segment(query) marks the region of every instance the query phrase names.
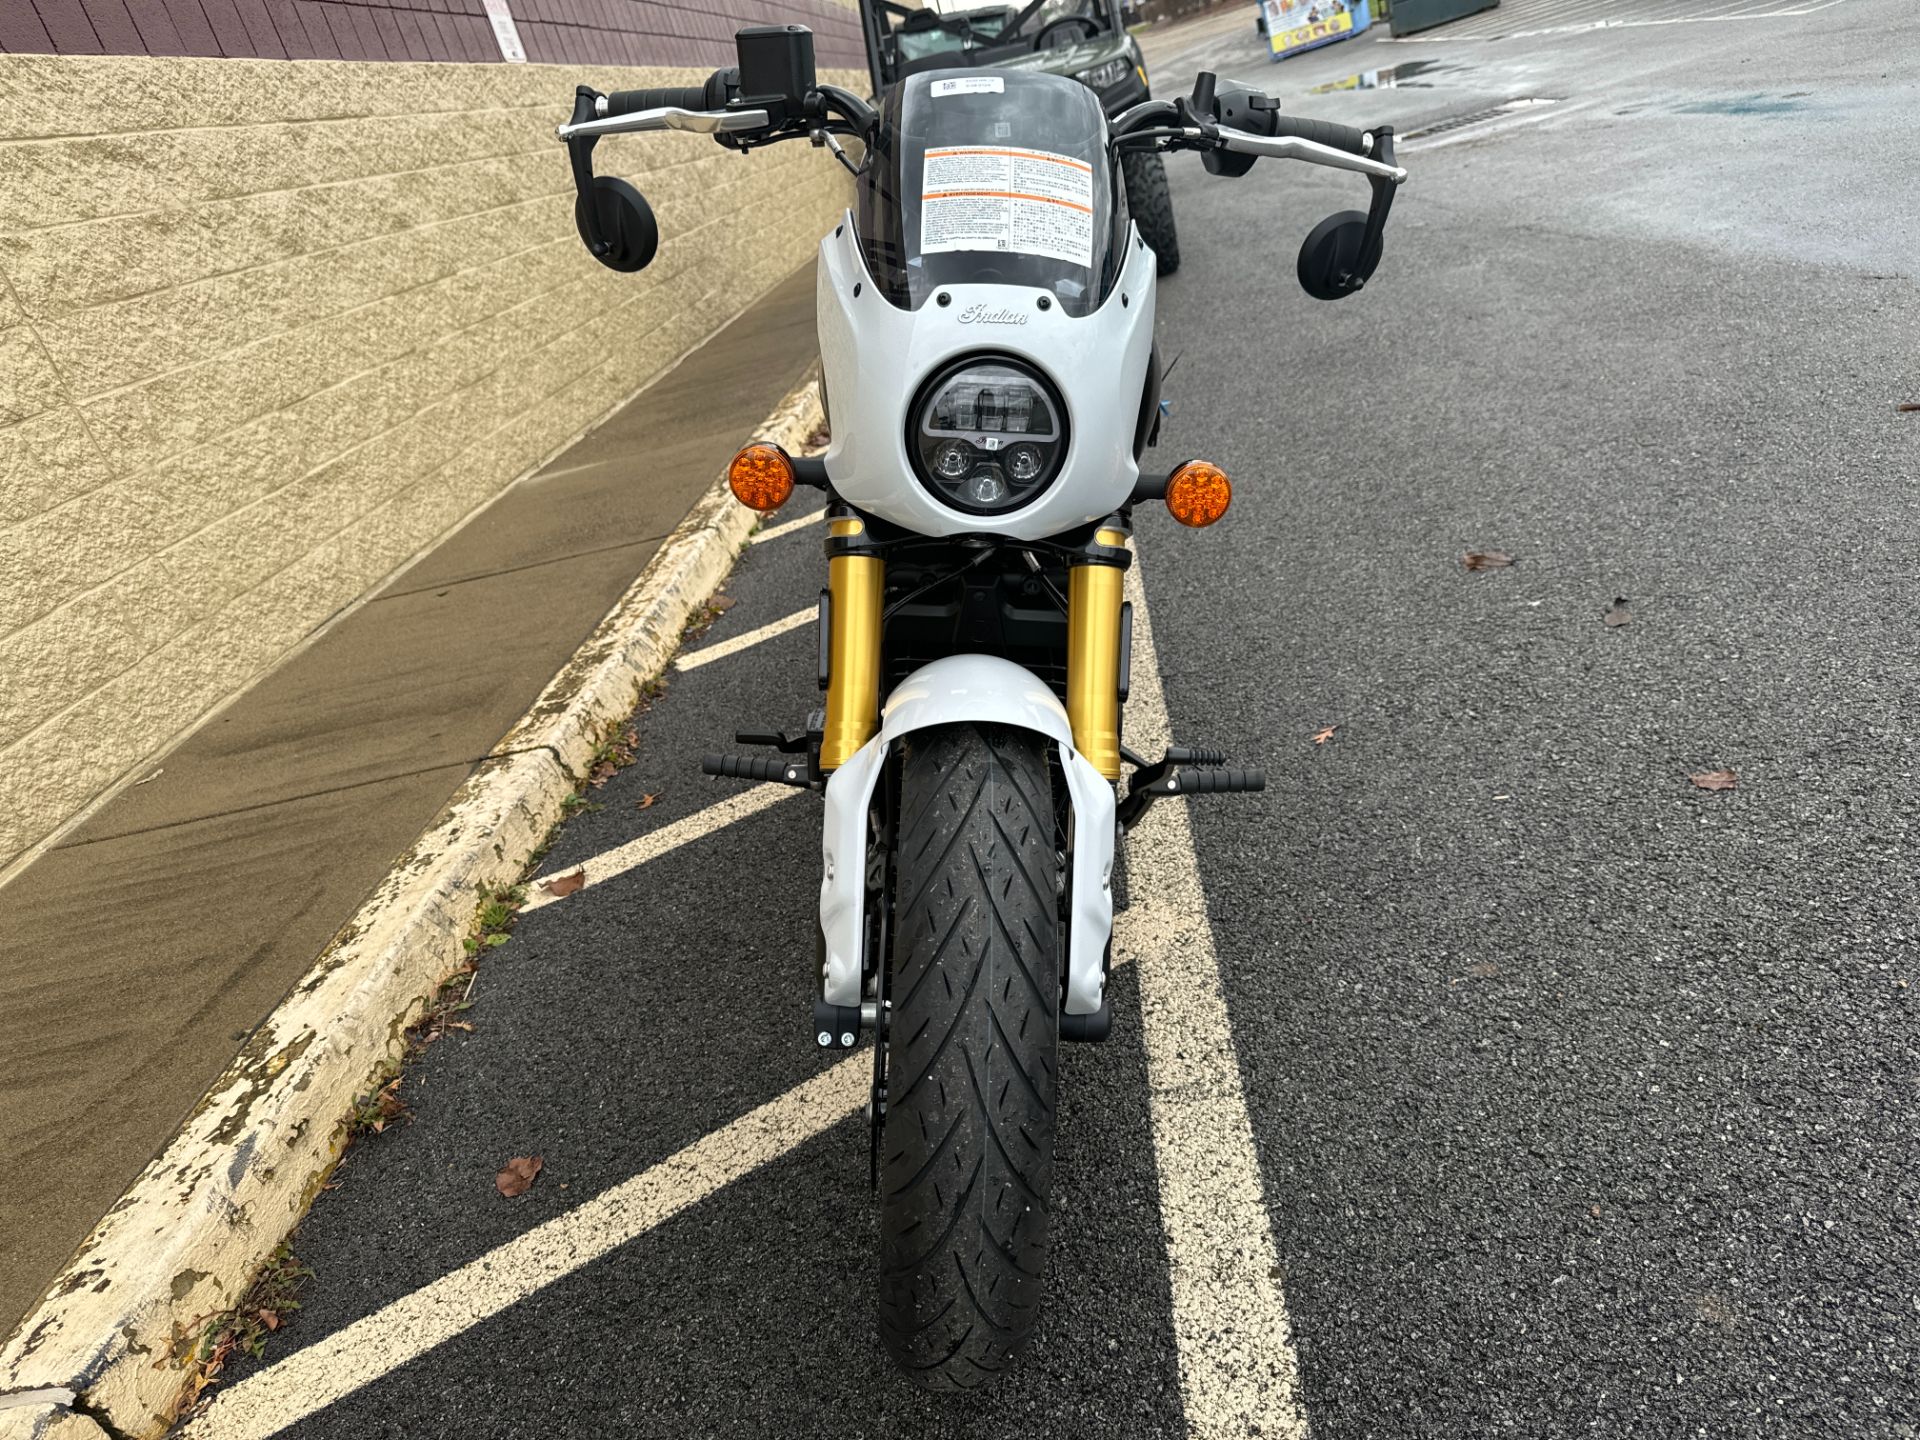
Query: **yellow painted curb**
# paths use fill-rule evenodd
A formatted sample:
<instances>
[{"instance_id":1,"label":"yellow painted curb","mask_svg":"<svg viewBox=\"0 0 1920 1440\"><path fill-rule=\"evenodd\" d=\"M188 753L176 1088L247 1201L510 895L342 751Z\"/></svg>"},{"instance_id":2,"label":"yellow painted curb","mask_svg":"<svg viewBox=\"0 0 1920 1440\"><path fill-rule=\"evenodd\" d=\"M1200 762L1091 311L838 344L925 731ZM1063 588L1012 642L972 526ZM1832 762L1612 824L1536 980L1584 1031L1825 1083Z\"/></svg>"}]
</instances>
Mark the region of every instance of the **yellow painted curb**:
<instances>
[{"instance_id":1,"label":"yellow painted curb","mask_svg":"<svg viewBox=\"0 0 1920 1440\"><path fill-rule=\"evenodd\" d=\"M550 831L606 729L630 713L644 682L664 671L689 616L726 577L758 517L733 500L722 478L696 504L620 601L317 960L303 981L263 1024L174 1137L78 1249L54 1285L0 1347L0 1407L20 1391L67 1390L79 1395L86 1414L43 1403L0 1408L0 1440L103 1440L91 1414L130 1438L159 1436L175 1419L186 1376L171 1351L243 1295L260 1267L300 1220L342 1147L343 1119L383 1063L400 1056L406 1029L442 977L459 965L480 889L513 884ZM810 377L753 436L797 452L823 419L818 381Z\"/></svg>"}]
</instances>

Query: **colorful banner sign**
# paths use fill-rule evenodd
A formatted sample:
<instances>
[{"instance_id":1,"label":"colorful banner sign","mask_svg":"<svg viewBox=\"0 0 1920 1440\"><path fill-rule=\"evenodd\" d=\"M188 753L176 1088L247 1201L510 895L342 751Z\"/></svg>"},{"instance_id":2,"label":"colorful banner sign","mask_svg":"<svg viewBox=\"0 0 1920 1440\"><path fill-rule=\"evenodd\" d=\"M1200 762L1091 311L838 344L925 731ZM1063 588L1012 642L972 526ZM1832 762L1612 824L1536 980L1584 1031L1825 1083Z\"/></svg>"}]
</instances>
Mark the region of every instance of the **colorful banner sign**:
<instances>
[{"instance_id":1,"label":"colorful banner sign","mask_svg":"<svg viewBox=\"0 0 1920 1440\"><path fill-rule=\"evenodd\" d=\"M1264 25L1273 59L1277 61L1295 53L1363 33L1371 24L1368 0L1261 0Z\"/></svg>"}]
</instances>

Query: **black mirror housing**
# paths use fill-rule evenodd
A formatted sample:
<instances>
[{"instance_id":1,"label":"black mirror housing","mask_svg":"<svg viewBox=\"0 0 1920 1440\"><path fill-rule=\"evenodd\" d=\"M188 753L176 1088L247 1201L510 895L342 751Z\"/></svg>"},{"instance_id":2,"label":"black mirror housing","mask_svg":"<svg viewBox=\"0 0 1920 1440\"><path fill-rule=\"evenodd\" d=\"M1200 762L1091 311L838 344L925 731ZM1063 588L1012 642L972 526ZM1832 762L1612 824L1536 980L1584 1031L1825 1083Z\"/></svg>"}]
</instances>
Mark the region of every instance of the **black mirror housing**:
<instances>
[{"instance_id":1,"label":"black mirror housing","mask_svg":"<svg viewBox=\"0 0 1920 1440\"><path fill-rule=\"evenodd\" d=\"M625 179L605 175L594 177L591 192L595 208L590 223L586 191L576 195L575 223L584 243L603 266L627 274L644 269L654 259L659 243L659 229L652 209L639 190ZM598 237L604 248L595 249L596 224Z\"/></svg>"},{"instance_id":2,"label":"black mirror housing","mask_svg":"<svg viewBox=\"0 0 1920 1440\"><path fill-rule=\"evenodd\" d=\"M1300 249L1296 274L1304 291L1315 299L1336 300L1358 291L1378 266L1382 246L1376 241L1367 255L1368 215L1364 212L1348 210L1327 217L1308 234Z\"/></svg>"}]
</instances>

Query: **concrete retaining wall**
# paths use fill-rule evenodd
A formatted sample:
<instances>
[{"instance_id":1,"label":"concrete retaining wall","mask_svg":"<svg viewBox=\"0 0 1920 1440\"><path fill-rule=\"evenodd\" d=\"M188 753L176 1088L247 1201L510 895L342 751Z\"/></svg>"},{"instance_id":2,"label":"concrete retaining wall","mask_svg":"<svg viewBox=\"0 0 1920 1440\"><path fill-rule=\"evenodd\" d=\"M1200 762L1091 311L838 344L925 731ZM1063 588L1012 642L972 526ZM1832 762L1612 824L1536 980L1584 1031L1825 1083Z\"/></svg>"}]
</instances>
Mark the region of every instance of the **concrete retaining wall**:
<instances>
[{"instance_id":1,"label":"concrete retaining wall","mask_svg":"<svg viewBox=\"0 0 1920 1440\"><path fill-rule=\"evenodd\" d=\"M569 170L552 133L581 80L603 89L697 82L705 70L7 54L0 65L0 874L373 585L621 401L806 258L851 194L843 172L803 144L740 157L697 135L613 139L600 145L598 167L632 177L655 203L665 237L657 263L642 276L618 276L592 263L574 237ZM823 74L862 89L857 72Z\"/></svg>"}]
</instances>

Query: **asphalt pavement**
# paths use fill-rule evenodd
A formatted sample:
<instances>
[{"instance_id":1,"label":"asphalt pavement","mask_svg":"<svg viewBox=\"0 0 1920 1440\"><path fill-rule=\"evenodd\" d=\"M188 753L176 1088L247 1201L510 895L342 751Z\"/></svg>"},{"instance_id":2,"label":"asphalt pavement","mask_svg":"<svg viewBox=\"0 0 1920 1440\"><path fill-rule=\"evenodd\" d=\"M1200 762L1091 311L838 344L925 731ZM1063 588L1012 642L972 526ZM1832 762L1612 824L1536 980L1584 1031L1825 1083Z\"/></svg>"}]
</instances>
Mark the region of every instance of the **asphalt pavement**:
<instances>
[{"instance_id":1,"label":"asphalt pavement","mask_svg":"<svg viewBox=\"0 0 1920 1440\"><path fill-rule=\"evenodd\" d=\"M1920 30L1905 0L1851 0L1806 13L1654 24L1397 45L1372 36L1269 68L1253 34L1212 21L1151 42L1161 92L1177 63L1268 82L1293 110L1412 133L1385 266L1363 295L1328 306L1299 294L1292 252L1315 220L1365 197L1359 182L1268 162L1236 182L1171 165L1185 266L1160 289L1161 345L1176 368L1161 454L1215 459L1236 478L1235 511L1208 532L1141 511L1142 570L1174 734L1267 766L1266 793L1193 805L1191 823L1310 1429L1315 1436L1910 1436L1918 1433L1920 842L1913 817L1920 694L1920 417L1894 408L1920 398L1920 190L1910 180ZM1213 1432L1183 1399L1135 966L1116 971L1114 1039L1065 1051L1050 1304L1024 1366L982 1396L928 1399L892 1376L870 1322L876 1230L862 1120L838 1109L732 1183L704 1183L686 1148L822 1074L804 1011L818 876L817 801L796 795L541 906L484 962L465 1031L436 1042L402 1083L414 1119L357 1145L294 1242L316 1276L260 1366L228 1373L266 1423L214 1405L200 1434L409 1435L1173 1436ZM741 787L695 773L737 726L790 724L813 704L813 634L803 627L678 675L638 720L640 753L561 833L544 875L688 822ZM448 1300L450 1338L396 1365L300 1366L454 1272L499 1288L476 1261L636 1176L661 1174L701 1195L511 1303ZM747 550L708 645L809 607L824 574L815 525ZM493 1174L510 1155L546 1161L528 1195L502 1200ZM1467 550L1509 552L1512 568L1469 573ZM1688 775L1726 768L1736 789L1699 791Z\"/></svg>"}]
</instances>

